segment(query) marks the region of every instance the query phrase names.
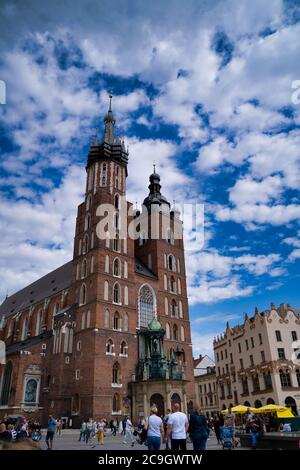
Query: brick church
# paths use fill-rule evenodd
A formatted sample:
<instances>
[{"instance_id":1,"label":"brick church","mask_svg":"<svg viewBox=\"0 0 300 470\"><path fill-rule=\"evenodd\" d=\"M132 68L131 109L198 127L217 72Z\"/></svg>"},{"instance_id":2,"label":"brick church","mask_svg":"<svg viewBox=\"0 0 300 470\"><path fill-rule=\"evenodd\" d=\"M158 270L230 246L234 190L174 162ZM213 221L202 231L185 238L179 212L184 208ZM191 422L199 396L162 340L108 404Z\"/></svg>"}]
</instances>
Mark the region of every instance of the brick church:
<instances>
[{"instance_id":1,"label":"brick church","mask_svg":"<svg viewBox=\"0 0 300 470\"><path fill-rule=\"evenodd\" d=\"M7 298L0 307L0 337L6 344L6 363L0 366L0 416L19 415L37 419L44 423L49 413L57 417L71 418L73 427L77 427L82 419L130 415L135 420L148 413L152 402L157 405L161 414L175 402L180 402L182 410L188 412L194 399L193 361L188 307L182 226L179 213L161 193L160 177L155 168L149 179L148 193L139 212L126 199L126 186L128 154L123 141L116 135L110 95L109 109L104 121L103 136L101 140L96 135L89 149L86 170L86 186L85 199L78 207L72 260ZM131 228L137 236L128 236ZM105 208L112 214L109 218Z\"/></svg>"}]
</instances>

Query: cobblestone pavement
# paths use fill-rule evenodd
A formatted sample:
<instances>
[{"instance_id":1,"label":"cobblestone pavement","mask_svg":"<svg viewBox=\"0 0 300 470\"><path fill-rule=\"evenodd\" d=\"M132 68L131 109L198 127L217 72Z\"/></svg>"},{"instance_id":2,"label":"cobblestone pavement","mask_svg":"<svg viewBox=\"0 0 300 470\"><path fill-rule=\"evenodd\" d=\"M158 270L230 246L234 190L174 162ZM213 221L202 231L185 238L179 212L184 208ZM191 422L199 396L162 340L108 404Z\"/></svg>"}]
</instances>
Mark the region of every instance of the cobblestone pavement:
<instances>
[{"instance_id":1,"label":"cobblestone pavement","mask_svg":"<svg viewBox=\"0 0 300 470\"><path fill-rule=\"evenodd\" d=\"M96 439L93 439L93 445L87 445L83 442L78 442L79 430L63 430L61 436L55 436L53 444L53 449L56 450L127 450L147 450L147 447L136 442L133 448L128 444L123 444L123 436L118 435L113 437L110 432L107 432L104 442L104 445L99 445ZM223 448L217 442L215 437L212 433L207 443L207 450L219 450ZM44 430L42 434L42 438L40 442L40 446L42 449L46 449L46 445L45 441L46 431ZM192 445L188 443L187 449L192 450ZM164 449L164 444L161 448Z\"/></svg>"}]
</instances>

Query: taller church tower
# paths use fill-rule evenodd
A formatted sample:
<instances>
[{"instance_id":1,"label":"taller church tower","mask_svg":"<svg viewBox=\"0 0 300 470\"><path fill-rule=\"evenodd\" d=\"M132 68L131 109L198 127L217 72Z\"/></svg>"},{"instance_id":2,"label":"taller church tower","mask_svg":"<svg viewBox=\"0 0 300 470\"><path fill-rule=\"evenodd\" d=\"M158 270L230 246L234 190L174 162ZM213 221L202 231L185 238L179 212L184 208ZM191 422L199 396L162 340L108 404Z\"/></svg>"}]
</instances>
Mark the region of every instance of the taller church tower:
<instances>
[{"instance_id":1,"label":"taller church tower","mask_svg":"<svg viewBox=\"0 0 300 470\"><path fill-rule=\"evenodd\" d=\"M150 177L149 194L144 201L142 214L132 210L132 204L126 201L126 185L128 157L124 142L115 132L115 119L113 115L110 96L109 109L104 121L103 137L100 141L97 133L89 150L86 169L86 183L85 200L78 208L74 245L72 279L70 291L71 310L68 310L69 319L67 325L60 314L60 323L54 323L55 336L59 337L63 328L72 328L67 341L73 342L73 347L59 352L64 360L57 360L57 367L63 367L52 389L61 402L61 414L64 409L64 403L71 403L71 413L75 426L83 419L131 415L135 419L149 412L150 404L156 402L162 414L175 400L181 402L183 410L187 411L187 403L194 397L193 366L185 275L183 240L173 235L183 230L177 211L170 209L170 204L161 193L160 176L154 171ZM139 233L138 239L128 236L130 226L135 226ZM154 234L154 225L162 223L164 228ZM144 233L142 220L147 220L149 231Z\"/></svg>"}]
</instances>

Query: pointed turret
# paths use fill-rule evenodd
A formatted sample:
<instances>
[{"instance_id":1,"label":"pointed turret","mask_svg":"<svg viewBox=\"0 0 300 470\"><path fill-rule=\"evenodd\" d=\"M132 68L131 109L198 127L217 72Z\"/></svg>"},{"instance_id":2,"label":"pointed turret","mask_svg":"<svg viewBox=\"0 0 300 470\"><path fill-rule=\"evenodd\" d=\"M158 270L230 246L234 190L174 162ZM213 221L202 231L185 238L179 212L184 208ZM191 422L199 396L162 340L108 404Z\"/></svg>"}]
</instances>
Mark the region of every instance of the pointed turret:
<instances>
[{"instance_id":1,"label":"pointed turret","mask_svg":"<svg viewBox=\"0 0 300 470\"><path fill-rule=\"evenodd\" d=\"M115 120L112 111L112 94L110 91L109 96L109 107L108 112L104 119L105 126L104 127L103 138L103 142L105 142L109 144L114 144L114 126L116 121Z\"/></svg>"}]
</instances>

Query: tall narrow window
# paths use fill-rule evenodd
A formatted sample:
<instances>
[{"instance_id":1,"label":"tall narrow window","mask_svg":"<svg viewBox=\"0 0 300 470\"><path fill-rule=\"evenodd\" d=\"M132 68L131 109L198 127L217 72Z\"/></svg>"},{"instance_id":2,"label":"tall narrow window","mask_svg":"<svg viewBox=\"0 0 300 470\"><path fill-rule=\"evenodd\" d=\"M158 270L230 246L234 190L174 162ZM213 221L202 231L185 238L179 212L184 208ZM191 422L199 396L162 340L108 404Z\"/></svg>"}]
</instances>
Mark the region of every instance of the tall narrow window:
<instances>
[{"instance_id":1,"label":"tall narrow window","mask_svg":"<svg viewBox=\"0 0 300 470\"><path fill-rule=\"evenodd\" d=\"M109 316L109 312L107 309L104 314L104 326L105 328L109 328L109 323L110 319Z\"/></svg>"},{"instance_id":2,"label":"tall narrow window","mask_svg":"<svg viewBox=\"0 0 300 470\"><path fill-rule=\"evenodd\" d=\"M119 196L120 195L116 194L114 199L114 203L115 209L119 209Z\"/></svg>"},{"instance_id":3,"label":"tall narrow window","mask_svg":"<svg viewBox=\"0 0 300 470\"><path fill-rule=\"evenodd\" d=\"M109 286L108 281L105 281L104 284L104 296L103 294L104 300L108 301L109 295Z\"/></svg>"},{"instance_id":4,"label":"tall narrow window","mask_svg":"<svg viewBox=\"0 0 300 470\"><path fill-rule=\"evenodd\" d=\"M113 263L113 275L119 277L120 277L120 260L117 258L116 258Z\"/></svg>"},{"instance_id":5,"label":"tall narrow window","mask_svg":"<svg viewBox=\"0 0 300 470\"><path fill-rule=\"evenodd\" d=\"M183 341L184 343L185 339L185 333L184 328L185 327L181 326L181 341Z\"/></svg>"},{"instance_id":6,"label":"tall narrow window","mask_svg":"<svg viewBox=\"0 0 300 470\"><path fill-rule=\"evenodd\" d=\"M174 276L171 276L170 281L170 289L172 293L176 293L176 282Z\"/></svg>"},{"instance_id":7,"label":"tall narrow window","mask_svg":"<svg viewBox=\"0 0 300 470\"><path fill-rule=\"evenodd\" d=\"M120 354L123 355L127 355L127 345L125 341L122 341L120 347Z\"/></svg>"},{"instance_id":8,"label":"tall narrow window","mask_svg":"<svg viewBox=\"0 0 300 470\"><path fill-rule=\"evenodd\" d=\"M118 312L117 311L114 315L113 320L113 329L115 330L119 330L120 328L120 317Z\"/></svg>"},{"instance_id":9,"label":"tall narrow window","mask_svg":"<svg viewBox=\"0 0 300 470\"><path fill-rule=\"evenodd\" d=\"M173 340L178 341L178 328L176 324L174 324L173 329Z\"/></svg>"},{"instance_id":10,"label":"tall narrow window","mask_svg":"<svg viewBox=\"0 0 300 470\"><path fill-rule=\"evenodd\" d=\"M113 242L113 247L114 251L115 251L119 252L120 250L119 251L120 243L119 236L120 235L116 234L114 239Z\"/></svg>"},{"instance_id":11,"label":"tall narrow window","mask_svg":"<svg viewBox=\"0 0 300 470\"><path fill-rule=\"evenodd\" d=\"M101 172L101 185L102 187L106 186L107 176L107 165L104 161L104 163L102 163Z\"/></svg>"},{"instance_id":12,"label":"tall narrow window","mask_svg":"<svg viewBox=\"0 0 300 470\"><path fill-rule=\"evenodd\" d=\"M119 189L120 187L120 170L119 166L116 166L115 171L115 187Z\"/></svg>"},{"instance_id":13,"label":"tall narrow window","mask_svg":"<svg viewBox=\"0 0 300 470\"><path fill-rule=\"evenodd\" d=\"M124 316L124 330L126 333L129 329L129 318L127 313L125 313Z\"/></svg>"},{"instance_id":14,"label":"tall narrow window","mask_svg":"<svg viewBox=\"0 0 300 470\"><path fill-rule=\"evenodd\" d=\"M87 302L87 289L85 284L82 284L80 291L80 297L79 304L82 305L86 304Z\"/></svg>"},{"instance_id":15,"label":"tall narrow window","mask_svg":"<svg viewBox=\"0 0 300 470\"><path fill-rule=\"evenodd\" d=\"M9 401L10 392L11 388L12 372L13 369L11 360L10 362L9 360L5 366L3 374L2 385L0 400L0 405L5 406L3 405L8 405Z\"/></svg>"},{"instance_id":16,"label":"tall narrow window","mask_svg":"<svg viewBox=\"0 0 300 470\"><path fill-rule=\"evenodd\" d=\"M178 310L177 307L176 301L173 299L171 303L171 315L174 317L178 316L177 315Z\"/></svg>"},{"instance_id":17,"label":"tall narrow window","mask_svg":"<svg viewBox=\"0 0 300 470\"><path fill-rule=\"evenodd\" d=\"M113 354L113 342L110 338L107 342L106 347L106 352L109 354Z\"/></svg>"},{"instance_id":18,"label":"tall narrow window","mask_svg":"<svg viewBox=\"0 0 300 470\"><path fill-rule=\"evenodd\" d=\"M115 384L120 384L120 367L119 363L115 363L113 367L112 376L112 383Z\"/></svg>"},{"instance_id":19,"label":"tall narrow window","mask_svg":"<svg viewBox=\"0 0 300 470\"><path fill-rule=\"evenodd\" d=\"M118 304L121 303L120 288L119 284L117 282L114 286L113 291L113 302Z\"/></svg>"},{"instance_id":20,"label":"tall narrow window","mask_svg":"<svg viewBox=\"0 0 300 470\"><path fill-rule=\"evenodd\" d=\"M154 293L152 289L147 284L141 287L139 294L139 327L148 327L149 323L151 322L155 315L155 302Z\"/></svg>"},{"instance_id":21,"label":"tall narrow window","mask_svg":"<svg viewBox=\"0 0 300 470\"><path fill-rule=\"evenodd\" d=\"M41 334L42 330L43 312L44 311L40 310L39 311L37 315L36 322L36 326L35 335L37 336Z\"/></svg>"},{"instance_id":22,"label":"tall narrow window","mask_svg":"<svg viewBox=\"0 0 300 470\"><path fill-rule=\"evenodd\" d=\"M85 258L82 263L81 276L81 278L85 278L87 275L87 262Z\"/></svg>"},{"instance_id":23,"label":"tall narrow window","mask_svg":"<svg viewBox=\"0 0 300 470\"><path fill-rule=\"evenodd\" d=\"M170 339L170 327L169 323L166 323L166 339Z\"/></svg>"},{"instance_id":24,"label":"tall narrow window","mask_svg":"<svg viewBox=\"0 0 300 470\"><path fill-rule=\"evenodd\" d=\"M22 330L21 340L23 341L27 338L28 332L28 320L26 317L23 321Z\"/></svg>"}]
</instances>

